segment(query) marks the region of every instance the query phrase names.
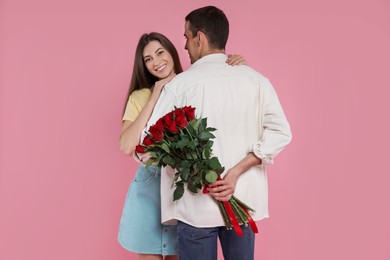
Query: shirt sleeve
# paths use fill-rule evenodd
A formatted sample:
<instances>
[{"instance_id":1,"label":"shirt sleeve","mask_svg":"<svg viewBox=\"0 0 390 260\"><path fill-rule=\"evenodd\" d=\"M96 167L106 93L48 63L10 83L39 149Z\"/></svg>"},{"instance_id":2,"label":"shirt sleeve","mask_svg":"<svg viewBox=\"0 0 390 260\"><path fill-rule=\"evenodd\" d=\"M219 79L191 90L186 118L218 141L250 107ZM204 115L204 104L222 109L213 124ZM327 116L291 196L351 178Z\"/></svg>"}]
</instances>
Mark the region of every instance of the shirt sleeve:
<instances>
[{"instance_id":1,"label":"shirt sleeve","mask_svg":"<svg viewBox=\"0 0 390 260\"><path fill-rule=\"evenodd\" d=\"M275 91L271 84L267 79L261 83L260 90L261 97L260 100L260 127L261 134L260 140L253 145L249 151L262 160L262 164L273 164L273 158L287 146L290 142L292 137L290 127Z\"/></svg>"},{"instance_id":2,"label":"shirt sleeve","mask_svg":"<svg viewBox=\"0 0 390 260\"><path fill-rule=\"evenodd\" d=\"M140 112L140 111L133 97L133 95L130 95L128 100L124 114L122 118L122 121L128 120L129 121L135 121L135 120L138 116Z\"/></svg>"},{"instance_id":3,"label":"shirt sleeve","mask_svg":"<svg viewBox=\"0 0 390 260\"><path fill-rule=\"evenodd\" d=\"M142 88L144 89L137 90L133 92L132 93L129 97L126 107L125 112L123 116L122 121L126 120L133 121L137 118L140 113L145 106L149 99L151 94L150 90L146 88Z\"/></svg>"}]
</instances>

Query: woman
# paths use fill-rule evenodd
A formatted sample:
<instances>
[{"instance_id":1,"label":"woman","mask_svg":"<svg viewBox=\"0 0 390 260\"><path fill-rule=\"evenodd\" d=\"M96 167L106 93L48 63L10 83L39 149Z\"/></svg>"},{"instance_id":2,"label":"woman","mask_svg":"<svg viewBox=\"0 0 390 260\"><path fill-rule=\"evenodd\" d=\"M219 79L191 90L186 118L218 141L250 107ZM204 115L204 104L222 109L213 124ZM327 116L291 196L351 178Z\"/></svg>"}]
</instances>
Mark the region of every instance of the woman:
<instances>
[{"instance_id":1,"label":"woman","mask_svg":"<svg viewBox=\"0 0 390 260\"><path fill-rule=\"evenodd\" d=\"M162 34L154 32L141 36L136 49L133 72L128 95L127 103L123 117L123 124L120 137L121 150L124 154L129 155L134 153L135 146L139 143L141 134L147 123L163 87L178 73L183 72L177 51L171 42ZM142 163L138 169L129 189L123 211L119 229L118 241L124 248L139 254L139 259L146 260L162 259L169 260L177 259L178 249L177 244L176 225L161 225L160 198L160 169L152 165L147 170ZM229 55L228 64L232 65L245 64L245 60L238 55Z\"/></svg>"}]
</instances>

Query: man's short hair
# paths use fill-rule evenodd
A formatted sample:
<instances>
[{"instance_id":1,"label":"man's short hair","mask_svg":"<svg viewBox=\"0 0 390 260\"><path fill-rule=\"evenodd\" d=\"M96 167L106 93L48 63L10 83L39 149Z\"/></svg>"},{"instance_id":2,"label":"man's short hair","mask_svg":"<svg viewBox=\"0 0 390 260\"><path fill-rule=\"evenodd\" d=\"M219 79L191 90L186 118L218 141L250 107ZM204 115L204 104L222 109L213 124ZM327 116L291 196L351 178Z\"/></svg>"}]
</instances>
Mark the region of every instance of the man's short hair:
<instances>
[{"instance_id":1,"label":"man's short hair","mask_svg":"<svg viewBox=\"0 0 390 260\"><path fill-rule=\"evenodd\" d=\"M185 18L186 21L189 22L190 28L194 38L196 36L198 31L203 32L206 36L208 40L209 44L211 48L220 49L225 49L229 33L229 23L227 18L223 11L213 6L207 6L191 11Z\"/></svg>"}]
</instances>

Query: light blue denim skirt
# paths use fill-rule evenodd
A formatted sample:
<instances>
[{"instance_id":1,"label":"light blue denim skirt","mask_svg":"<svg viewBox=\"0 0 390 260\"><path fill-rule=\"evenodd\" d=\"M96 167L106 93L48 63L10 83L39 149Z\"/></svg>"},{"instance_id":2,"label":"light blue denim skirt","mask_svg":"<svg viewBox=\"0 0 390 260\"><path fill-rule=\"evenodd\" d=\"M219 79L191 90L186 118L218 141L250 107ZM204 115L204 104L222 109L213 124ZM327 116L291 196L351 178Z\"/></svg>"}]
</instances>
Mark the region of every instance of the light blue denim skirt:
<instances>
[{"instance_id":1,"label":"light blue denim skirt","mask_svg":"<svg viewBox=\"0 0 390 260\"><path fill-rule=\"evenodd\" d=\"M161 173L160 168L151 165L147 170L144 165L140 165L136 173L135 177L130 185L123 210L119 228L118 240L122 247L130 251L142 254L178 255L178 245L176 225L161 225L161 210L160 191Z\"/></svg>"}]
</instances>

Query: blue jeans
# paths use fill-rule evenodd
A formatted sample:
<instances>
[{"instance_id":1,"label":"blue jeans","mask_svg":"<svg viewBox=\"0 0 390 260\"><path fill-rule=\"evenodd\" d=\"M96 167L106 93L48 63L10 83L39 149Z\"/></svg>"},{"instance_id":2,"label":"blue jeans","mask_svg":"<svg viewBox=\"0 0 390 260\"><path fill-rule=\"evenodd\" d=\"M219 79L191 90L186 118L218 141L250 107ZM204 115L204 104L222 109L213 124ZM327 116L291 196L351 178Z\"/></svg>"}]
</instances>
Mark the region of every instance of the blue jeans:
<instances>
[{"instance_id":1,"label":"blue jeans","mask_svg":"<svg viewBox=\"0 0 390 260\"><path fill-rule=\"evenodd\" d=\"M196 228L180 221L179 220L177 227L179 246L179 260L217 260L217 238L219 237L224 257L225 260L254 260L254 248L255 236L250 227L241 226L244 235L241 237L236 234L234 230L227 230L226 227L202 228Z\"/></svg>"}]
</instances>

